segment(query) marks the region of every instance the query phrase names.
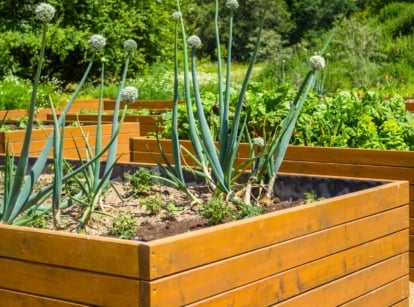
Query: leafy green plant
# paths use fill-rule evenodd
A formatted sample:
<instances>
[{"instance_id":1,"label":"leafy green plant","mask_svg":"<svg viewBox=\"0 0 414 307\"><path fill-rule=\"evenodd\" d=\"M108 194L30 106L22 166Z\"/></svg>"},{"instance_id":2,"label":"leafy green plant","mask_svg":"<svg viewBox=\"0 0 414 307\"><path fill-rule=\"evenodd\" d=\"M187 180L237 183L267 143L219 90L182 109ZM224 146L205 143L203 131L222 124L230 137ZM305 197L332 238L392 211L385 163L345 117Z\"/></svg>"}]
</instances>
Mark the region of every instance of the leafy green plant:
<instances>
[{"instance_id":1,"label":"leafy green plant","mask_svg":"<svg viewBox=\"0 0 414 307\"><path fill-rule=\"evenodd\" d=\"M168 202L165 207L165 211L164 216L165 219L170 220L174 219L176 213L180 211L180 209L175 206L173 202Z\"/></svg>"},{"instance_id":2,"label":"leafy green plant","mask_svg":"<svg viewBox=\"0 0 414 307\"><path fill-rule=\"evenodd\" d=\"M151 215L157 215L161 210L163 206L163 202L162 198L158 195L153 195L148 197L140 199L140 205L144 207L147 212Z\"/></svg>"},{"instance_id":3,"label":"leafy green plant","mask_svg":"<svg viewBox=\"0 0 414 307\"><path fill-rule=\"evenodd\" d=\"M230 206L223 200L218 198L212 198L203 204L198 211L198 214L207 219L210 225L216 225L222 223L227 220L232 220L235 214L235 210Z\"/></svg>"},{"instance_id":4,"label":"leafy green plant","mask_svg":"<svg viewBox=\"0 0 414 307\"><path fill-rule=\"evenodd\" d=\"M129 171L125 173L124 174L124 178L129 181L132 191L135 195L146 194L150 191L151 186L152 186L154 181L153 180L154 172L150 169L142 167L137 168L134 172Z\"/></svg>"},{"instance_id":5,"label":"leafy green plant","mask_svg":"<svg viewBox=\"0 0 414 307\"><path fill-rule=\"evenodd\" d=\"M322 197L318 197L316 193L317 192L311 191L309 192L305 192L304 195L304 202L305 204L309 204L317 201L325 199Z\"/></svg>"},{"instance_id":6,"label":"leafy green plant","mask_svg":"<svg viewBox=\"0 0 414 307\"><path fill-rule=\"evenodd\" d=\"M122 239L132 239L136 234L138 230L138 225L135 217L133 213L129 211L123 212L125 211L118 211L116 215L112 219L111 227L110 230L110 234Z\"/></svg>"}]
</instances>

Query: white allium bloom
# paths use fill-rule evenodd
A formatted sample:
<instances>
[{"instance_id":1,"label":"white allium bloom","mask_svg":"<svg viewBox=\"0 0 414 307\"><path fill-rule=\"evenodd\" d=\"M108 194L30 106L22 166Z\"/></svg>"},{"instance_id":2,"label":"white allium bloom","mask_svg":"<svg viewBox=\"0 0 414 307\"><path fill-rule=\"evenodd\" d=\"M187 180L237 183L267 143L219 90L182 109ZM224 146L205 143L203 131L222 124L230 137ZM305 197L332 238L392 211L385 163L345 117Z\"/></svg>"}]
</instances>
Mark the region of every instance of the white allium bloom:
<instances>
[{"instance_id":1,"label":"white allium bloom","mask_svg":"<svg viewBox=\"0 0 414 307\"><path fill-rule=\"evenodd\" d=\"M136 87L132 86L128 86L124 88L123 88L121 92L121 98L124 102L129 103L131 103L138 99L138 91Z\"/></svg>"},{"instance_id":2,"label":"white allium bloom","mask_svg":"<svg viewBox=\"0 0 414 307\"><path fill-rule=\"evenodd\" d=\"M238 8L239 6L239 4L237 0L227 0L226 3L226 5L228 8L233 10Z\"/></svg>"},{"instance_id":3,"label":"white allium bloom","mask_svg":"<svg viewBox=\"0 0 414 307\"><path fill-rule=\"evenodd\" d=\"M37 18L43 22L48 22L52 20L54 16L55 12L55 8L51 5L47 3L40 3L35 9L35 13L37 17Z\"/></svg>"},{"instance_id":4,"label":"white allium bloom","mask_svg":"<svg viewBox=\"0 0 414 307\"><path fill-rule=\"evenodd\" d=\"M125 50L129 52L135 51L137 48L137 42L135 40L131 39L127 39L126 41L125 39L124 46Z\"/></svg>"},{"instance_id":5,"label":"white allium bloom","mask_svg":"<svg viewBox=\"0 0 414 307\"><path fill-rule=\"evenodd\" d=\"M106 38L101 35L97 34L93 34L88 41L89 44L92 50L93 50L96 52L103 50L106 44Z\"/></svg>"},{"instance_id":6,"label":"white allium bloom","mask_svg":"<svg viewBox=\"0 0 414 307\"><path fill-rule=\"evenodd\" d=\"M257 137L252 139L253 144L257 146L262 147L264 146L264 139L260 137Z\"/></svg>"},{"instance_id":7,"label":"white allium bloom","mask_svg":"<svg viewBox=\"0 0 414 307\"><path fill-rule=\"evenodd\" d=\"M176 13L175 11L172 15L172 19L176 21L180 19L182 16L181 12L176 11Z\"/></svg>"},{"instance_id":8,"label":"white allium bloom","mask_svg":"<svg viewBox=\"0 0 414 307\"><path fill-rule=\"evenodd\" d=\"M196 35L192 35L188 38L187 42L190 47L197 48L201 47L201 39Z\"/></svg>"},{"instance_id":9,"label":"white allium bloom","mask_svg":"<svg viewBox=\"0 0 414 307\"><path fill-rule=\"evenodd\" d=\"M322 56L318 55L315 55L311 57L309 61L311 68L316 71L323 70L325 67L325 60Z\"/></svg>"}]
</instances>

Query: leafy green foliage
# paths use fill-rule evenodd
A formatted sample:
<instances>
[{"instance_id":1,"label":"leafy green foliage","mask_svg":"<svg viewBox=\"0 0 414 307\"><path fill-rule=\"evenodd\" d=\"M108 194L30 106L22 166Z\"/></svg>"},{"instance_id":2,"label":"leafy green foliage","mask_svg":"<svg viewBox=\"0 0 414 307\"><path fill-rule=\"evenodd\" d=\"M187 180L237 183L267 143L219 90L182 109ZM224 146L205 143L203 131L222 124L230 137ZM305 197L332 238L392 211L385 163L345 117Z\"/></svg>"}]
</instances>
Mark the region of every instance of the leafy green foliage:
<instances>
[{"instance_id":1,"label":"leafy green foliage","mask_svg":"<svg viewBox=\"0 0 414 307\"><path fill-rule=\"evenodd\" d=\"M198 212L201 216L207 219L210 225L216 225L222 223L226 220L230 220L234 218L235 212L234 208L230 206L224 200L217 198L213 198L202 204Z\"/></svg>"},{"instance_id":2,"label":"leafy green foliage","mask_svg":"<svg viewBox=\"0 0 414 307\"><path fill-rule=\"evenodd\" d=\"M138 225L134 215L132 212L126 211L128 212L118 211L116 216L112 218L112 222L110 232L110 234L122 239L132 239L136 234L138 229Z\"/></svg>"},{"instance_id":3,"label":"leafy green foliage","mask_svg":"<svg viewBox=\"0 0 414 307\"><path fill-rule=\"evenodd\" d=\"M141 198L140 201L140 205L144 207L147 212L151 215L156 215L161 212L161 210L163 206L163 202L162 198L158 195L152 195L150 196L145 198Z\"/></svg>"},{"instance_id":4,"label":"leafy green foliage","mask_svg":"<svg viewBox=\"0 0 414 307\"><path fill-rule=\"evenodd\" d=\"M126 39L131 38L137 41L139 47L130 67L131 71L137 73L147 65L155 62L160 58L164 58L170 54L171 29L168 25L171 21L170 14L171 10L169 4L156 1L123 1L107 0L103 2L92 0L73 1L66 0L62 1L49 1L55 6L58 13L54 24L50 25L46 55L45 69L49 75L63 80L65 85L79 80L83 72L82 68L87 64L89 56L87 41L92 34L101 34L107 38L107 46L105 50L105 56L108 60L107 71L113 79L119 80L120 71L119 66L125 56L122 50L122 42ZM7 4L7 12L11 7L12 14L3 14L0 19L0 77L10 73L25 78L29 78L36 63L34 57L39 49L37 37L37 22L32 13L37 2L26 0ZM0 8L5 4L1 2Z\"/></svg>"},{"instance_id":5,"label":"leafy green foliage","mask_svg":"<svg viewBox=\"0 0 414 307\"><path fill-rule=\"evenodd\" d=\"M146 194L150 191L150 189L153 184L153 176L155 175L153 170L147 168L141 167L140 167L135 171L133 172L129 171L125 173L124 174L124 178L129 181L129 183L131 186L132 191L135 195Z\"/></svg>"}]
</instances>

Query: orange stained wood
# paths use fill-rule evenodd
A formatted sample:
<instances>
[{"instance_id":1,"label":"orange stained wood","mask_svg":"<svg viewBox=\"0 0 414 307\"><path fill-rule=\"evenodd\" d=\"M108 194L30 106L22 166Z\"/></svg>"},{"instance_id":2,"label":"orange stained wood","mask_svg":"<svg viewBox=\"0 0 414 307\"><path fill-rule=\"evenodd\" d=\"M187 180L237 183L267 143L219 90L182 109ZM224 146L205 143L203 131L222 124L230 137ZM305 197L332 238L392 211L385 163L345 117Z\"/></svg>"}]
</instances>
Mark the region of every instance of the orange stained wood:
<instances>
[{"instance_id":1,"label":"orange stained wood","mask_svg":"<svg viewBox=\"0 0 414 307\"><path fill-rule=\"evenodd\" d=\"M409 298L405 299L401 301L390 306L391 307L409 307L409 299L407 299Z\"/></svg>"},{"instance_id":2,"label":"orange stained wood","mask_svg":"<svg viewBox=\"0 0 414 307\"><path fill-rule=\"evenodd\" d=\"M414 167L414 162L413 160L414 152L407 151L385 150L360 149L352 148L313 147L313 146L289 146L285 156L285 160L300 161L306 161L343 164L353 164L387 166L410 167Z\"/></svg>"},{"instance_id":3,"label":"orange stained wood","mask_svg":"<svg viewBox=\"0 0 414 307\"><path fill-rule=\"evenodd\" d=\"M2 289L0 289L0 306L9 307L54 307L76 307L89 306L82 304L67 302L61 300L57 300L49 298L36 296L22 292L18 292Z\"/></svg>"},{"instance_id":4,"label":"orange stained wood","mask_svg":"<svg viewBox=\"0 0 414 307\"><path fill-rule=\"evenodd\" d=\"M407 111L414 112L414 102L407 102L405 103L406 109Z\"/></svg>"},{"instance_id":5,"label":"orange stained wood","mask_svg":"<svg viewBox=\"0 0 414 307\"><path fill-rule=\"evenodd\" d=\"M172 109L173 105L173 101L171 100L138 100L136 101L128 104L128 109L140 109L159 110L166 111L164 110ZM104 100L104 109L107 110L113 110L115 106L115 100L107 99L108 100ZM180 100L179 103L180 104L184 103L184 101ZM125 103L121 102L121 107L123 107Z\"/></svg>"},{"instance_id":6,"label":"orange stained wood","mask_svg":"<svg viewBox=\"0 0 414 307\"><path fill-rule=\"evenodd\" d=\"M397 207L408 204L407 182L394 182L385 185L373 188L368 191L358 192L307 205L308 210L302 210L302 207L296 207L245 220L223 224L218 226L155 241L142 246L142 259L148 259L149 265L143 263L142 277L148 280L156 278L214 261L273 244L282 240L292 239L308 233L325 229ZM405 227L408 228L408 219L404 219ZM408 216L408 206L404 206L406 212ZM255 240L260 235L261 241Z\"/></svg>"},{"instance_id":7,"label":"orange stained wood","mask_svg":"<svg viewBox=\"0 0 414 307\"><path fill-rule=\"evenodd\" d=\"M408 265L408 255L405 253L391 258L369 267L365 269L343 277L330 283L278 304L277 306L284 307L290 306L294 307L301 306L336 306L345 303L355 297L363 295L367 292L384 285L390 280L398 279L404 276ZM353 284L358 285L358 287L352 287Z\"/></svg>"},{"instance_id":8,"label":"orange stained wood","mask_svg":"<svg viewBox=\"0 0 414 307\"><path fill-rule=\"evenodd\" d=\"M140 274L138 264L140 260L138 251L139 243L132 241L115 239L83 235L73 234L62 232L4 225L0 225L0 235L1 239L0 250L0 255L5 258L16 259L29 262L36 262L81 270L98 272L113 275L123 276L131 278L138 278ZM8 248L11 246L15 248Z\"/></svg>"},{"instance_id":9,"label":"orange stained wood","mask_svg":"<svg viewBox=\"0 0 414 307\"><path fill-rule=\"evenodd\" d=\"M331 163L303 162L297 161L285 160L282 164L280 171L282 172L307 174L343 176L361 178L372 178L394 180L409 180L411 184L414 184L414 176L413 178L414 167L410 168L406 167L393 167L370 165L341 164Z\"/></svg>"},{"instance_id":10,"label":"orange stained wood","mask_svg":"<svg viewBox=\"0 0 414 307\"><path fill-rule=\"evenodd\" d=\"M314 249L323 249L327 255L323 251L319 258L317 252L309 251L307 239L302 237L305 246L303 250L307 250L313 255L294 255L301 248L299 239L293 248L288 248L289 244L267 248L245 255L239 256L203 267L154 281L150 283L142 282L141 287L146 288L151 298L151 306L179 306L195 302L206 297L225 292L243 286L253 283L257 286L249 288L255 292L241 291L233 295L225 302L212 302L209 306L221 306L237 300L236 306L253 304L257 302L264 306L284 300L352 273L361 270L387 258L407 253L408 242L406 238L407 230L402 231L340 251L336 251L334 246L314 245ZM390 280L404 276L408 276L408 267L404 268L400 266L394 265L389 273L394 277ZM253 266L255 269L249 270L240 269ZM258 285L262 279L266 279L267 283L263 282L259 287ZM177 289L180 289L180 295L177 295ZM333 242L330 237L326 242ZM300 256L305 259L297 261ZM332 248L332 253L328 252L329 248ZM293 265L290 269L289 261ZM294 261L288 258L295 257ZM352 287L350 283L347 288Z\"/></svg>"},{"instance_id":11,"label":"orange stained wood","mask_svg":"<svg viewBox=\"0 0 414 307\"><path fill-rule=\"evenodd\" d=\"M406 301L407 305L400 305L409 307L408 306L409 288L407 285L409 283L408 276L405 276L394 281L379 288L377 288L368 293L339 306L348 307L375 306L392 306L402 301Z\"/></svg>"},{"instance_id":12,"label":"orange stained wood","mask_svg":"<svg viewBox=\"0 0 414 307\"><path fill-rule=\"evenodd\" d=\"M84 114L70 113L66 115L65 120L67 123L70 122L76 122L78 121L84 124L96 124L98 118L97 114ZM125 115L123 123L124 122L138 122L139 120L139 116L135 115ZM103 114L101 117L102 122L105 123L112 123L113 119L113 115L109 114ZM53 114L48 114L47 117L48 120L53 120ZM121 118L121 115L118 117Z\"/></svg>"},{"instance_id":13,"label":"orange stained wood","mask_svg":"<svg viewBox=\"0 0 414 307\"><path fill-rule=\"evenodd\" d=\"M138 294L139 282L132 279L77 270L30 262L0 258L0 266L2 269L2 274L0 277L0 288L10 288L16 291L24 291L36 295L65 300L86 304L91 304L99 306L138 306L139 300Z\"/></svg>"}]
</instances>

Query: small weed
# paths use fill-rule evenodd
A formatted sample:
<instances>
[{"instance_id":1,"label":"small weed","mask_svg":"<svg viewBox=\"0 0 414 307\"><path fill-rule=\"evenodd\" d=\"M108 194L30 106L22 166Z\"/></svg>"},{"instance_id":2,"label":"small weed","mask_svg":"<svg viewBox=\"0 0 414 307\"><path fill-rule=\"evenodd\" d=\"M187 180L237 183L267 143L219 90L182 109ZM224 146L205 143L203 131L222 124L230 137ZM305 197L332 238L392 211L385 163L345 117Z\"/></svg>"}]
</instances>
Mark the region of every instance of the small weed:
<instances>
[{"instance_id":1,"label":"small weed","mask_svg":"<svg viewBox=\"0 0 414 307\"><path fill-rule=\"evenodd\" d=\"M203 205L199 211L199 214L203 217L207 219L210 225L215 225L219 224L223 222L227 219L232 219L234 214L234 209L227 203L223 200L217 198L213 198L208 201Z\"/></svg>"},{"instance_id":2,"label":"small weed","mask_svg":"<svg viewBox=\"0 0 414 307\"><path fill-rule=\"evenodd\" d=\"M129 181L133 194L137 195L144 194L148 193L153 183L153 178L154 174L152 170L146 168L140 167L135 172L131 173L132 172L127 172L124 174L124 178Z\"/></svg>"},{"instance_id":3,"label":"small weed","mask_svg":"<svg viewBox=\"0 0 414 307\"><path fill-rule=\"evenodd\" d=\"M112 220L112 226L111 224L110 234L122 239L129 239L133 238L136 234L138 229L138 225L136 220L132 212L124 212L120 211Z\"/></svg>"},{"instance_id":4,"label":"small weed","mask_svg":"<svg viewBox=\"0 0 414 307\"><path fill-rule=\"evenodd\" d=\"M43 215L38 215L32 217L29 222L26 223L26 226L41 229L48 229L48 222L45 216Z\"/></svg>"},{"instance_id":5,"label":"small weed","mask_svg":"<svg viewBox=\"0 0 414 307\"><path fill-rule=\"evenodd\" d=\"M258 206L251 204L247 204L240 206L237 211L237 218L238 220L247 218L260 215L264 213L265 211L264 209Z\"/></svg>"},{"instance_id":6,"label":"small weed","mask_svg":"<svg viewBox=\"0 0 414 307\"><path fill-rule=\"evenodd\" d=\"M157 196L151 196L140 200L140 203L150 215L155 215L159 213L161 211L163 202L160 196L156 195Z\"/></svg>"},{"instance_id":7,"label":"small weed","mask_svg":"<svg viewBox=\"0 0 414 307\"><path fill-rule=\"evenodd\" d=\"M174 203L170 202L168 202L165 208L166 211L165 214L164 218L168 220L170 220L174 219L175 213L181 210L175 206Z\"/></svg>"},{"instance_id":8,"label":"small weed","mask_svg":"<svg viewBox=\"0 0 414 307\"><path fill-rule=\"evenodd\" d=\"M304 201L305 204L309 204L317 201L322 200L325 198L323 197L319 197L319 199L314 191L310 191L312 192L305 192L304 195L305 198Z\"/></svg>"}]
</instances>

